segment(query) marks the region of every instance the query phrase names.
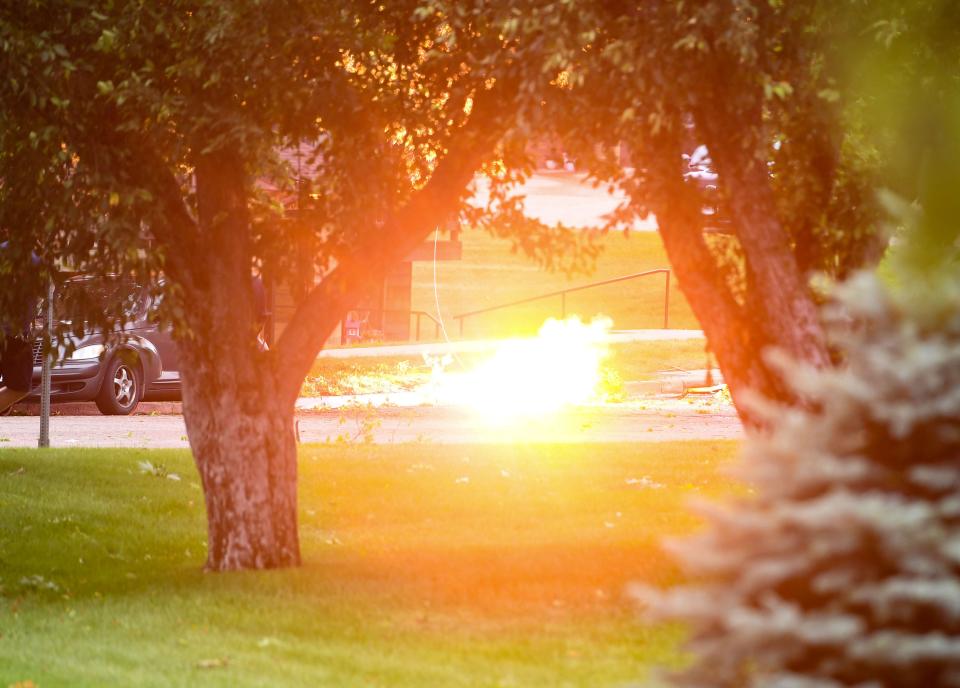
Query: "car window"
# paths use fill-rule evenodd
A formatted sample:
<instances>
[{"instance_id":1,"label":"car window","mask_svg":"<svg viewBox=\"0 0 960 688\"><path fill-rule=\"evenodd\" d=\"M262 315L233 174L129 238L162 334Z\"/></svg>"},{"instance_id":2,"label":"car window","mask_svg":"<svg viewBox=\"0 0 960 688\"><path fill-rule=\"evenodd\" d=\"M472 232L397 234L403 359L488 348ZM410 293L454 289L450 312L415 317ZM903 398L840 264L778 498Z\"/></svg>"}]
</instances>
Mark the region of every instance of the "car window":
<instances>
[{"instance_id":1,"label":"car window","mask_svg":"<svg viewBox=\"0 0 960 688\"><path fill-rule=\"evenodd\" d=\"M83 278L74 278L66 282L59 288L54 307L60 320L71 320L81 318L85 313L115 311L117 302L120 302L121 311L126 319L131 320L141 319L146 313L146 301L143 288L127 280Z\"/></svg>"}]
</instances>

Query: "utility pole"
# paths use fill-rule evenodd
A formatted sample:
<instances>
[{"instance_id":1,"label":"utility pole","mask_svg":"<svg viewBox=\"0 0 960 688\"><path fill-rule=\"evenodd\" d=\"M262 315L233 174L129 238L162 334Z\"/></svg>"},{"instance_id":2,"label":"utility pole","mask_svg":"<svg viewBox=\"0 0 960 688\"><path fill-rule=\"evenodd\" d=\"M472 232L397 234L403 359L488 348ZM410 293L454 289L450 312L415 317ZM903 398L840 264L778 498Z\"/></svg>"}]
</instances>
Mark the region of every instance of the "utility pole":
<instances>
[{"instance_id":1,"label":"utility pole","mask_svg":"<svg viewBox=\"0 0 960 688\"><path fill-rule=\"evenodd\" d=\"M42 353L41 396L40 432L38 442L38 448L50 447L49 427L50 413L51 379L51 367L54 353L52 349L53 310L54 286L52 281L49 283L45 309Z\"/></svg>"}]
</instances>

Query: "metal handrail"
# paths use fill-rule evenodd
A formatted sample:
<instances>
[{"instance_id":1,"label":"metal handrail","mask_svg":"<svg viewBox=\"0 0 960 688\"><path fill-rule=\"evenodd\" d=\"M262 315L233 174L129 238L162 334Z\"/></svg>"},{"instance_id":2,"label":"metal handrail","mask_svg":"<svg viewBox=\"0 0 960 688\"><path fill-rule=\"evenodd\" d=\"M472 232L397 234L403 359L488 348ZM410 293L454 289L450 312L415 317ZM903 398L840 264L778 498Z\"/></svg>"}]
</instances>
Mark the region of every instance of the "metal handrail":
<instances>
[{"instance_id":1,"label":"metal handrail","mask_svg":"<svg viewBox=\"0 0 960 688\"><path fill-rule=\"evenodd\" d=\"M428 312L417 310L389 309L361 308L351 308L350 312L366 313L371 314L382 314L405 313L410 317L415 317L415 341L420 341L421 325L421 320L424 316L429 320L433 322L435 327L435 338L439 336L440 330L442 326L438 319ZM343 333L341 333L341 343L343 343Z\"/></svg>"},{"instance_id":2,"label":"metal handrail","mask_svg":"<svg viewBox=\"0 0 960 688\"><path fill-rule=\"evenodd\" d=\"M561 298L561 309L562 317L566 319L566 294L570 293L661 273L665 275L664 313L663 322L663 329L669 329L669 313L670 269L660 268L577 286L550 292L535 296L490 307L454 315L453 319L459 321L459 328L460 336L463 337L464 323L465 318L502 309L558 296Z\"/></svg>"},{"instance_id":3,"label":"metal handrail","mask_svg":"<svg viewBox=\"0 0 960 688\"><path fill-rule=\"evenodd\" d=\"M415 341L420 341L420 331L421 317L425 316L435 324L435 331L434 338L438 338L442 325L438 319L428 312L416 310L409 313L416 316L416 336Z\"/></svg>"}]
</instances>

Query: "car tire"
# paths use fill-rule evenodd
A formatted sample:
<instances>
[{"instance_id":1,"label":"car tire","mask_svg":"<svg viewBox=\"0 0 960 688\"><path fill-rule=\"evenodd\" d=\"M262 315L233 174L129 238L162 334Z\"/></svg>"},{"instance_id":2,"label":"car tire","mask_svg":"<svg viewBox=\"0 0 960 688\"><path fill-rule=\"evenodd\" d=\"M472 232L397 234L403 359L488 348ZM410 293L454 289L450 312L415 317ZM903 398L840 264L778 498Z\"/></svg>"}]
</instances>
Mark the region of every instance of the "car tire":
<instances>
[{"instance_id":1,"label":"car tire","mask_svg":"<svg viewBox=\"0 0 960 688\"><path fill-rule=\"evenodd\" d=\"M108 364L101 387L96 399L97 408L105 415L129 415L136 409L143 395L143 377L138 363L126 361L119 357L114 357Z\"/></svg>"}]
</instances>

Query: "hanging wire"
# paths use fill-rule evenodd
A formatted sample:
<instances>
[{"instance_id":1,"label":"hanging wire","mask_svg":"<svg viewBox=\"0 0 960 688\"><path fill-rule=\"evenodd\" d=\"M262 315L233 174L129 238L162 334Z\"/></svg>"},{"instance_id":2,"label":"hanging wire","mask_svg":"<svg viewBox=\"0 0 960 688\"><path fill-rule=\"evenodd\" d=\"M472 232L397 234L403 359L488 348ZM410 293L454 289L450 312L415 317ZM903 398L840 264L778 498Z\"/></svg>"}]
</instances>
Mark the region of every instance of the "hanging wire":
<instances>
[{"instance_id":1,"label":"hanging wire","mask_svg":"<svg viewBox=\"0 0 960 688\"><path fill-rule=\"evenodd\" d=\"M445 341L451 348L450 353L454 359L461 368L466 368L453 349L453 345L446 330L440 306L437 271L438 257L438 245L440 228L439 224L435 230L433 253L433 286L435 306L439 325Z\"/></svg>"}]
</instances>

